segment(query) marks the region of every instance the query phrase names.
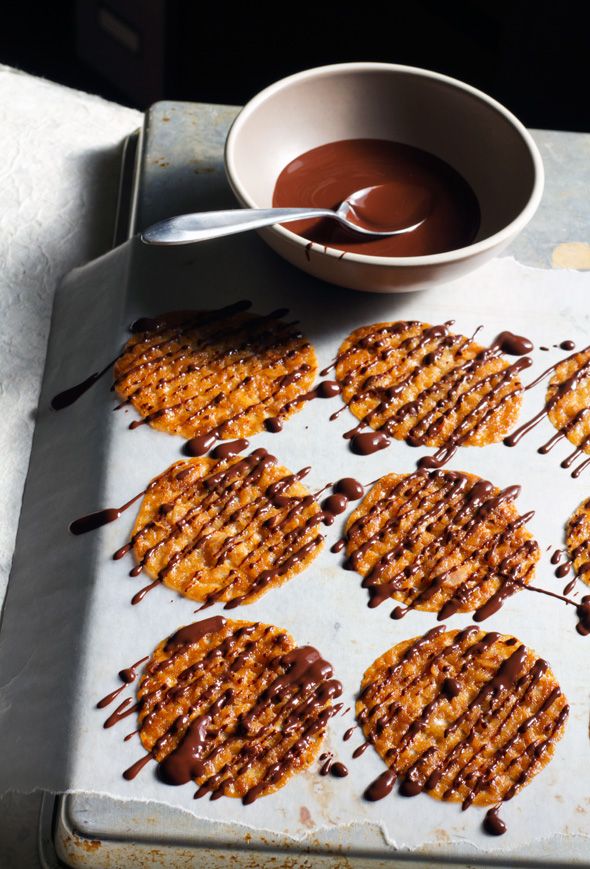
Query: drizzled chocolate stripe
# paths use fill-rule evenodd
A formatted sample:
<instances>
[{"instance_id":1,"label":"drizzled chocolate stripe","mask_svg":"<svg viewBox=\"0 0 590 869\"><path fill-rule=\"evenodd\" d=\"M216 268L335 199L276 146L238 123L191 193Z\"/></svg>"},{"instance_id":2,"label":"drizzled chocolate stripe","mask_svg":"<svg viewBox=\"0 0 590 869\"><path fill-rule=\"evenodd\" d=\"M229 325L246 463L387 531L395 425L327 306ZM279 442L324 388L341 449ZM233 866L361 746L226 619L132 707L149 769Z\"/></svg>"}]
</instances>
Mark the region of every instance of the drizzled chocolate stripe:
<instances>
[{"instance_id":1,"label":"drizzled chocolate stripe","mask_svg":"<svg viewBox=\"0 0 590 869\"><path fill-rule=\"evenodd\" d=\"M279 415L286 417L300 409L305 399L301 398L312 385L317 368L314 351L295 322L283 321L288 310L280 309L265 315L255 315L245 311L251 303L241 302L215 312L183 312L159 318L160 329L140 333L131 338L115 365L115 389L124 401L132 403L144 421L157 428L189 438L202 437L225 438L255 433L263 429L265 419Z\"/></svg>"},{"instance_id":2,"label":"drizzled chocolate stripe","mask_svg":"<svg viewBox=\"0 0 590 869\"><path fill-rule=\"evenodd\" d=\"M573 563L575 575L590 586L590 499L586 499L576 510L568 521L566 538L569 558L564 564L557 568L556 574L561 577L565 576ZM590 597L585 595L578 610L580 621L577 631L586 636L590 631ZM557 563L561 556L561 551L557 550L552 557L552 563ZM564 588L564 594L569 594L572 590L575 579ZM559 558L554 561L556 554L559 553Z\"/></svg>"},{"instance_id":3,"label":"drizzled chocolate stripe","mask_svg":"<svg viewBox=\"0 0 590 869\"><path fill-rule=\"evenodd\" d=\"M552 375L548 388L543 409L503 440L508 447L516 446L526 434L531 431L547 416L558 431L547 442L538 448L538 453L547 454L561 441L567 439L576 445L576 449L560 462L561 467L568 469L586 453L590 453L590 346L547 368L526 389L534 387L546 377ZM586 458L572 470L571 476L576 479L590 464L590 458Z\"/></svg>"},{"instance_id":4,"label":"drizzled chocolate stripe","mask_svg":"<svg viewBox=\"0 0 590 869\"><path fill-rule=\"evenodd\" d=\"M257 623L233 622L217 617L185 627L158 646L146 668L138 693L139 734L149 757L159 761L159 777L168 784L179 785L194 779L198 786L196 797L209 793L213 800L223 795L241 797L246 804L282 786L293 773L308 766L316 758L329 718L338 710L331 702L341 694L342 686L333 676L332 666L312 646L296 647L291 637L278 628Z\"/></svg>"},{"instance_id":5,"label":"drizzled chocolate stripe","mask_svg":"<svg viewBox=\"0 0 590 869\"><path fill-rule=\"evenodd\" d=\"M261 448L244 457L223 450L220 459L195 459L175 464L150 484L140 510L131 541L117 555L132 548L137 562L133 575L143 570L156 582L161 581L188 597L208 605L222 600L228 609L254 599L270 587L277 585L299 572L316 556L324 541L318 525L332 521L331 515L321 509L315 497L300 484L311 468L304 468L294 474L278 465L276 457Z\"/></svg>"},{"instance_id":6,"label":"drizzled chocolate stripe","mask_svg":"<svg viewBox=\"0 0 590 869\"><path fill-rule=\"evenodd\" d=\"M561 737L570 708L547 664L512 637L480 632L476 627L447 633L441 626L421 637L399 644L376 661L364 676L356 714L368 744L373 744L390 769L368 787L365 795L368 800L380 799L390 793L398 776L402 778L400 793L411 798L424 790L436 798L461 802L464 809L473 804L494 806L486 818L485 829L494 835L506 831L497 814L499 805L515 796L550 759L556 741Z\"/></svg>"},{"instance_id":7,"label":"drizzled chocolate stripe","mask_svg":"<svg viewBox=\"0 0 590 869\"><path fill-rule=\"evenodd\" d=\"M363 428L371 427L381 435L407 440L413 446L438 446L439 451L430 461L430 466L441 466L460 445L482 445L500 440L517 418L523 390L518 374L532 363L526 355L510 365L501 354L507 333L487 349L460 335L451 334L448 323L432 326L415 321L374 324L357 330L343 343L335 363L336 376L343 388L343 398L361 422L344 436L351 438L353 451ZM519 340L508 349L523 351L528 344L516 336L510 336Z\"/></svg>"},{"instance_id":8,"label":"drizzled chocolate stripe","mask_svg":"<svg viewBox=\"0 0 590 869\"><path fill-rule=\"evenodd\" d=\"M393 597L406 606L393 609L392 617L400 618L413 608L437 612L439 619L445 619L457 612L475 611L475 620L482 620L498 610L504 599L531 581L540 554L539 547L524 526L534 513L519 516L513 503L521 488L513 485L501 491L490 482L462 472L420 470L410 475L391 475L381 478L350 518L346 529L347 557L345 567L360 573L369 592L369 606L374 607Z\"/></svg>"},{"instance_id":9,"label":"drizzled chocolate stripe","mask_svg":"<svg viewBox=\"0 0 590 869\"><path fill-rule=\"evenodd\" d=\"M51 401L51 405L54 410L61 410L74 403L113 367L125 352L125 349L99 371L92 374L81 382L57 394ZM132 334L143 333L154 333L183 321L186 317L181 311L165 315L158 319L143 317L135 321L130 325L129 330ZM200 320L201 326L248 309L252 303L244 300L223 308L198 314L188 321L192 325L196 326ZM137 343L143 342L140 337ZM126 400L119 408L128 402ZM181 335L181 330L177 333Z\"/></svg>"}]
</instances>

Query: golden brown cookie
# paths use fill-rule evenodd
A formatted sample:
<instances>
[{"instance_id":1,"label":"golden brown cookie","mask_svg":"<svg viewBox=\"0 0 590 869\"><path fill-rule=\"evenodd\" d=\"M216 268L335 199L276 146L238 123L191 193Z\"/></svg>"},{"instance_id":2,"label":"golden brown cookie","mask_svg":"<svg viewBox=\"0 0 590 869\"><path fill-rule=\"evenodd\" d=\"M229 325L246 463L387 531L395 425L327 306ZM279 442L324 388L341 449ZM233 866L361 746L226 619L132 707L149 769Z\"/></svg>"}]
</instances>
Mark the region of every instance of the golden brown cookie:
<instances>
[{"instance_id":1,"label":"golden brown cookie","mask_svg":"<svg viewBox=\"0 0 590 869\"><path fill-rule=\"evenodd\" d=\"M189 438L211 433L220 438L240 437L262 431L266 418L287 417L304 406L294 400L312 386L317 368L315 353L296 322L283 320L288 311L280 310L261 316L247 312L248 303L237 304L211 311L178 312L157 318L151 331L140 332L131 337L114 367L115 389L120 397L133 405L145 422L157 429Z\"/></svg>"},{"instance_id":2,"label":"golden brown cookie","mask_svg":"<svg viewBox=\"0 0 590 869\"><path fill-rule=\"evenodd\" d=\"M228 459L197 458L177 462L149 484L146 490L133 531L131 542L136 562L148 575L193 600L204 602L225 601L227 608L254 600L270 588L281 584L306 568L319 552L324 541L318 527L325 516L315 498L300 481L310 469L294 474L278 464L276 457L261 448L246 456L234 456Z\"/></svg>"},{"instance_id":3,"label":"golden brown cookie","mask_svg":"<svg viewBox=\"0 0 590 869\"><path fill-rule=\"evenodd\" d=\"M497 347L485 348L464 336L451 333L447 324L433 326L415 321L399 321L391 323L379 323L357 329L342 344L336 362L336 376L343 388L343 398L361 424L412 444L439 447L462 444L480 446L499 441L515 423L521 406L523 388L518 373L531 362L526 357L510 364Z\"/></svg>"},{"instance_id":4,"label":"golden brown cookie","mask_svg":"<svg viewBox=\"0 0 590 869\"><path fill-rule=\"evenodd\" d=\"M473 626L461 631L446 632L443 625L419 637L400 643L378 658L365 673L356 707L357 717L368 742L372 743L390 769L389 791L397 775L402 778L401 793L410 797L424 790L437 799L463 802L463 806L496 804L514 797L549 761L563 732L570 707L547 663L513 637L481 631ZM368 799L387 795L382 781L368 788Z\"/></svg>"},{"instance_id":5,"label":"golden brown cookie","mask_svg":"<svg viewBox=\"0 0 590 869\"><path fill-rule=\"evenodd\" d=\"M573 457L582 452L590 453L590 348L586 348L562 361L556 368L550 380L546 396L546 407L549 418L557 430L580 449Z\"/></svg>"},{"instance_id":6,"label":"golden brown cookie","mask_svg":"<svg viewBox=\"0 0 590 869\"><path fill-rule=\"evenodd\" d=\"M147 664L138 689L140 738L145 748L159 763L160 778L171 784L182 784L192 780L199 786L197 795L241 797L245 803L280 789L292 775L308 767L317 756L329 718L338 710L330 702L341 694L342 686L334 677L331 665L312 646L297 647L289 633L275 626L215 617L184 627L158 645Z\"/></svg>"},{"instance_id":7,"label":"golden brown cookie","mask_svg":"<svg viewBox=\"0 0 590 869\"><path fill-rule=\"evenodd\" d=\"M524 525L534 513L520 516L513 502L520 492L520 486L511 486L501 491L488 481L462 471L421 470L408 475L391 474L378 480L349 519L346 527L347 567L360 573L370 596L369 606L376 606L392 597L411 608L437 612L442 620L458 612L475 611L475 620L486 618L498 609L505 598L530 582L540 555L539 546ZM405 611L398 607L393 614L400 617Z\"/></svg>"},{"instance_id":8,"label":"golden brown cookie","mask_svg":"<svg viewBox=\"0 0 590 869\"><path fill-rule=\"evenodd\" d=\"M566 540L569 557L573 563L574 569L578 577L590 585L590 498L581 504L572 515L568 522L566 533Z\"/></svg>"}]
</instances>

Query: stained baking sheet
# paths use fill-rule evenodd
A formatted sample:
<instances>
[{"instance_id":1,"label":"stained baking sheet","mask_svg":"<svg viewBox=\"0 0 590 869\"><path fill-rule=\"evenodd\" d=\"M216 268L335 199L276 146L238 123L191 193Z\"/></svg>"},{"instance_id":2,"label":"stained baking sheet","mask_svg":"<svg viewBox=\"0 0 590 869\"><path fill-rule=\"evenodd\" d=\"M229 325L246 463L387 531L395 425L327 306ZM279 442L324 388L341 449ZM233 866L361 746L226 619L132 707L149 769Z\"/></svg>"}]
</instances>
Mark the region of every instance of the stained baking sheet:
<instances>
[{"instance_id":1,"label":"stained baking sheet","mask_svg":"<svg viewBox=\"0 0 590 869\"><path fill-rule=\"evenodd\" d=\"M342 743L342 734L352 723L351 713L332 720L326 745L351 769L347 779L320 778L314 769L294 778L277 794L246 808L234 800L192 801L192 786L173 789L158 782L150 766L131 784L120 773L142 754L138 739L122 742L133 720L105 732L101 727L106 713L95 709L96 700L117 686L116 672L149 652L161 638L194 618L194 604L160 587L135 608L128 602L143 580L128 578L125 562L112 562L111 555L128 537L135 511L92 535L74 538L66 531L70 520L100 507L121 505L179 456L182 440L146 428L127 430L134 411L112 413L113 398L105 378L73 406L56 414L48 409L51 395L103 366L118 352L131 319L166 309L214 306L247 297L261 313L287 304L315 345L321 367L330 362L345 334L359 325L385 319L415 318L437 323L454 317L457 330L469 334L483 323L482 342L505 328L529 336L538 347L572 337L580 347L588 342L587 275L528 270L507 259L496 261L472 277L428 293L399 296L364 295L317 283L283 263L252 235L188 249L150 250L131 243L71 275L58 293L47 370L3 630L0 720L5 736L0 786L109 794L120 799L163 801L203 818L231 822L298 838L309 833L308 816L317 828L365 821L381 824L386 840L414 851L445 839L451 852L466 858L478 853L522 850L541 833L560 858L575 838L590 835L586 812L590 805L587 771L590 761L588 642L575 633L575 614L560 603L526 591L515 596L484 626L516 635L550 661L572 706L569 725L551 764L503 811L510 833L498 840L481 833L482 810L438 803L424 795L411 801L395 795L374 805L361 800L363 789L384 767L372 750L354 762L349 758L358 740ZM386 605L371 611L357 575L341 569L341 558L328 551L343 525L344 517L326 531L326 548L307 571L252 605L235 610L235 616L272 622L290 630L298 642L315 644L334 665L344 687L343 702L351 707L365 668L388 647L433 626L434 615L415 612L393 623ZM520 510L538 510L530 525L543 549L563 542L563 523L585 495L588 479L573 480L559 465L559 450L540 457L535 448L554 430L545 422L513 450L501 446L461 449L449 467L485 475L500 487L521 482ZM385 472L410 472L421 452L395 442L386 450L369 457L353 456L340 434L352 425L349 414L327 421L338 401L315 401L289 421L280 435L261 434L250 439L252 447L265 446L293 470L312 464L309 484L313 489L347 474L367 482ZM557 592L560 588L545 555L537 571L537 583ZM542 406L544 387L527 392L522 420ZM536 350L530 377L560 356L554 348L548 354ZM460 614L447 621L449 628L466 626L470 617Z\"/></svg>"}]
</instances>

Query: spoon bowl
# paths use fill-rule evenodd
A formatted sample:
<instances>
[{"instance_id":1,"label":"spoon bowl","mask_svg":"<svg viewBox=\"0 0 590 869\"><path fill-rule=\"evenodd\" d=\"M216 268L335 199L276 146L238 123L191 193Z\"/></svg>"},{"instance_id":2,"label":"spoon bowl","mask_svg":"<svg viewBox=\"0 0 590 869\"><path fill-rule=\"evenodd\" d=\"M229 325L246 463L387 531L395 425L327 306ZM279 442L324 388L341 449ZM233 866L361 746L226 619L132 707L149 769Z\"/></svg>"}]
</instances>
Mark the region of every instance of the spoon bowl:
<instances>
[{"instance_id":1,"label":"spoon bowl","mask_svg":"<svg viewBox=\"0 0 590 869\"><path fill-rule=\"evenodd\" d=\"M427 218L432 208L432 197L430 192L421 186L410 183L388 182L383 184L375 185L356 191L347 197L336 210L337 214L346 219L346 225L361 233L376 236L388 237L413 231L419 227Z\"/></svg>"}]
</instances>

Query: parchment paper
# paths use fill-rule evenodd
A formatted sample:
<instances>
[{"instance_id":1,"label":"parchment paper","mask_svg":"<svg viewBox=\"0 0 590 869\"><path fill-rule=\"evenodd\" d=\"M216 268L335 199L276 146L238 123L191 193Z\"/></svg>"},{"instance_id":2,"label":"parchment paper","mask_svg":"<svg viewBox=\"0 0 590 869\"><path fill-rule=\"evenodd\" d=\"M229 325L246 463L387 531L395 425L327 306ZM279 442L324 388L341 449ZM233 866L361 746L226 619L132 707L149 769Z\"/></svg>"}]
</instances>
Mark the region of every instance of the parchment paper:
<instances>
[{"instance_id":1,"label":"parchment paper","mask_svg":"<svg viewBox=\"0 0 590 869\"><path fill-rule=\"evenodd\" d=\"M131 560L113 562L111 554L128 539L136 508L97 532L74 538L67 531L70 520L102 507L123 504L179 456L183 440L144 427L128 431L134 410L113 412L114 400L106 377L73 406L56 414L49 409L50 396L104 366L119 351L132 318L177 308L212 307L247 297L261 313L287 304L314 344L321 368L330 362L347 333L357 326L386 319L417 318L434 324L454 317L456 330L468 335L483 323L477 339L486 344L506 328L551 348L550 352L535 351L525 381L567 354L551 346L568 337L581 347L588 343L590 275L527 269L508 259L496 260L472 276L428 292L391 296L362 294L318 283L282 262L255 236L245 236L177 250L152 250L130 243L69 276L57 295L48 361L0 646L0 725L3 732L0 789L98 792L124 799L164 801L200 817L233 822L302 838L307 831L300 818L305 806L317 827L367 821L380 823L388 841L413 850L445 838L460 849L513 850L541 837L560 843L560 857L567 857L567 836L590 836L590 742L588 735L590 680L590 639L576 634L573 608L526 590L512 597L483 627L515 635L550 662L572 707L568 727L551 764L502 811L510 832L499 840L481 832L482 810L420 797L408 800L396 794L373 805L362 801L362 791L385 766L372 749L354 762L350 757L361 737L342 742L343 732L354 723L352 712L332 719L326 744L351 770L347 779L321 778L315 768L295 777L279 792L244 808L238 800L193 801L193 785L173 789L157 781L152 763L131 783L120 773L144 753L137 738L122 742L135 725L133 716L108 731L101 726L109 710L96 710L95 701L118 686L117 671L148 654L161 638L194 619L195 604L160 586L133 608L129 599L146 581L128 577ZM362 675L371 662L393 644L426 631L435 624L435 614L413 612L398 623L389 619L390 605L370 610L358 575L341 569L342 557L328 551L341 532L348 512L327 529L324 551L302 575L230 615L283 625L299 643L316 645L333 665L344 686L343 705L352 707ZM565 583L554 577L546 547L563 545L563 524L589 491L590 473L574 481L558 463L573 447L561 444L547 457L535 451L554 430L546 420L513 450L500 445L460 449L449 467L485 476L500 487L520 482L519 511L537 510L530 524L543 552L535 583L558 592ZM265 433L250 438L251 448L265 446L293 471L311 463L310 489L348 474L366 483L387 472L412 472L418 457L427 452L394 441L388 449L368 457L353 456L341 434L353 424L349 411L332 423L327 419L340 403L336 400L310 402L276 435ZM543 405L545 385L527 392L520 420L525 420ZM470 624L469 614L458 614L446 622L450 630ZM207 615L223 612L217 605Z\"/></svg>"}]
</instances>

